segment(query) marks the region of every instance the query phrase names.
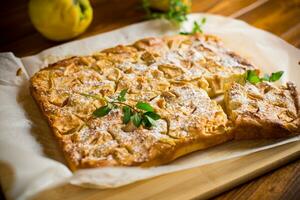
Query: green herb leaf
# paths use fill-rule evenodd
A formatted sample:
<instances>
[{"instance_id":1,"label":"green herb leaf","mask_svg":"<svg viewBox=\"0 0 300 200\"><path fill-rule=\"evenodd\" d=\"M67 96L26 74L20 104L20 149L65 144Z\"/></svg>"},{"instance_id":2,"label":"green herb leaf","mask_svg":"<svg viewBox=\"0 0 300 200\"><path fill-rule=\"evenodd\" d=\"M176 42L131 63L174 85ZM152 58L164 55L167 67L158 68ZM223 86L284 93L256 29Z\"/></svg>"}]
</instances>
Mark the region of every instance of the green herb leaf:
<instances>
[{"instance_id":1,"label":"green herb leaf","mask_svg":"<svg viewBox=\"0 0 300 200\"><path fill-rule=\"evenodd\" d=\"M261 81L269 81L270 80L270 76L267 74L266 73L262 79L261 77Z\"/></svg>"},{"instance_id":2,"label":"green herb leaf","mask_svg":"<svg viewBox=\"0 0 300 200\"><path fill-rule=\"evenodd\" d=\"M160 115L156 114L158 113L152 112L147 112L143 114L150 117L154 120L157 120L161 118Z\"/></svg>"},{"instance_id":3,"label":"green herb leaf","mask_svg":"<svg viewBox=\"0 0 300 200\"><path fill-rule=\"evenodd\" d=\"M141 123L141 117L139 113L134 113L131 117L131 119L133 123L136 127L139 127Z\"/></svg>"},{"instance_id":4,"label":"green herb leaf","mask_svg":"<svg viewBox=\"0 0 300 200\"><path fill-rule=\"evenodd\" d=\"M125 96L127 92L127 89L123 89L120 93L117 99L118 101L122 102L126 101Z\"/></svg>"},{"instance_id":5,"label":"green herb leaf","mask_svg":"<svg viewBox=\"0 0 300 200\"><path fill-rule=\"evenodd\" d=\"M144 127L149 128L152 126L146 117L146 116L143 115L142 120L142 122L141 122Z\"/></svg>"},{"instance_id":6,"label":"green herb leaf","mask_svg":"<svg viewBox=\"0 0 300 200\"><path fill-rule=\"evenodd\" d=\"M255 84L261 82L261 80L257 74L256 71L252 70L249 70L248 69L247 74L246 81L247 79L250 83Z\"/></svg>"},{"instance_id":7,"label":"green herb leaf","mask_svg":"<svg viewBox=\"0 0 300 200\"><path fill-rule=\"evenodd\" d=\"M128 124L130 120L131 116L131 108L129 106L125 106L122 108L123 112L123 122L124 124Z\"/></svg>"},{"instance_id":8,"label":"green herb leaf","mask_svg":"<svg viewBox=\"0 0 300 200\"><path fill-rule=\"evenodd\" d=\"M123 101L127 100L125 98L126 92L127 94L127 89L123 90L122 90L116 100L113 100L109 102L106 99L107 105L101 107L97 109L92 114L96 117L102 117L106 115L113 109L118 109L122 108L123 113L122 120L124 124L128 124L131 120L136 127L138 127L142 124L144 127L148 128L152 127L155 123L155 119L156 120L160 119L160 116L156 113L154 111L153 107L149 104L145 102L137 102L135 108L130 105L123 102Z\"/></svg>"},{"instance_id":9,"label":"green herb leaf","mask_svg":"<svg viewBox=\"0 0 300 200\"><path fill-rule=\"evenodd\" d=\"M102 117L106 115L110 112L112 108L108 105L101 107L97 109L93 112L93 115L96 117Z\"/></svg>"},{"instance_id":10,"label":"green herb leaf","mask_svg":"<svg viewBox=\"0 0 300 200\"><path fill-rule=\"evenodd\" d=\"M195 21L194 22L194 26L192 32L192 34L199 33L203 33L203 32L199 24Z\"/></svg>"},{"instance_id":11,"label":"green herb leaf","mask_svg":"<svg viewBox=\"0 0 300 200\"><path fill-rule=\"evenodd\" d=\"M149 116L143 115L142 119L142 123L144 127L149 128L150 128L155 125L155 121L151 118Z\"/></svg>"},{"instance_id":12,"label":"green herb leaf","mask_svg":"<svg viewBox=\"0 0 300 200\"><path fill-rule=\"evenodd\" d=\"M193 28L191 32L180 32L181 35L188 35L198 33L203 33L202 27L206 22L206 18L204 18L206 17L202 18L200 25L198 22L194 21Z\"/></svg>"},{"instance_id":13,"label":"green herb leaf","mask_svg":"<svg viewBox=\"0 0 300 200\"><path fill-rule=\"evenodd\" d=\"M274 82L280 79L282 76L284 72L282 71L277 71L279 72L272 73L269 79L270 82Z\"/></svg>"},{"instance_id":14,"label":"green herb leaf","mask_svg":"<svg viewBox=\"0 0 300 200\"><path fill-rule=\"evenodd\" d=\"M191 33L187 32L181 32L178 34L185 35L189 35Z\"/></svg>"},{"instance_id":15,"label":"green herb leaf","mask_svg":"<svg viewBox=\"0 0 300 200\"><path fill-rule=\"evenodd\" d=\"M275 72L270 75L272 76L270 76L267 74L264 75L264 77L260 78L257 74L255 70L248 70L247 73L246 81L247 79L250 83L254 84L264 81L274 82L280 79L282 76L284 72L282 71Z\"/></svg>"},{"instance_id":16,"label":"green herb leaf","mask_svg":"<svg viewBox=\"0 0 300 200\"><path fill-rule=\"evenodd\" d=\"M142 6L146 12L148 18L156 19L157 18L164 18L176 24L180 24L182 22L187 20L188 6L181 0L169 0L169 7L168 11L164 12L155 12L151 10L150 5L151 7L149 0L143 0L142 2Z\"/></svg>"},{"instance_id":17,"label":"green herb leaf","mask_svg":"<svg viewBox=\"0 0 300 200\"><path fill-rule=\"evenodd\" d=\"M155 120L150 117L147 115L145 115L145 117L151 126L150 127L155 125Z\"/></svg>"},{"instance_id":18,"label":"green herb leaf","mask_svg":"<svg viewBox=\"0 0 300 200\"><path fill-rule=\"evenodd\" d=\"M136 108L146 111L153 112L154 111L153 107L149 104L144 102L139 102L136 104Z\"/></svg>"}]
</instances>

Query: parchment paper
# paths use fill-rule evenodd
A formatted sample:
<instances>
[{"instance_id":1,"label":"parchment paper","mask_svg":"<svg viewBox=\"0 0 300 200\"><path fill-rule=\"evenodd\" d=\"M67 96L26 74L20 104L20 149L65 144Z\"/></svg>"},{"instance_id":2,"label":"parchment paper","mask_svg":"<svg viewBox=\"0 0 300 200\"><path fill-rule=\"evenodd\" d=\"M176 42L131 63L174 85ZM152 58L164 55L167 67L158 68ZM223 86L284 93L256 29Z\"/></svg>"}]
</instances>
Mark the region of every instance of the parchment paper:
<instances>
[{"instance_id":1,"label":"parchment paper","mask_svg":"<svg viewBox=\"0 0 300 200\"><path fill-rule=\"evenodd\" d=\"M19 59L11 53L0 53L0 181L6 196L13 199L26 199L44 189L59 183L66 182L85 187L110 188L120 186L144 179L163 174L194 167L231 158L249 154L300 140L300 136L280 140L231 142L205 150L199 151L179 159L167 165L163 166L144 169L136 167L127 168L123 167L80 170L73 174L66 166L57 144L39 110L29 93L28 84L28 79L37 71L48 64L72 55L87 55L99 50L121 44L129 44L138 39L150 36L168 35L180 32L171 26L167 21L155 20L132 25L121 29L61 45L44 51L36 55ZM214 15L202 14L191 14L182 29L189 32L192 28L193 21L200 21L203 17L207 17L207 23L204 27L204 32L214 34L221 37L227 47L247 58L266 72L285 70L283 81L289 80L294 82L300 88L300 67L297 63L300 59L300 51L274 35L255 28L241 21ZM17 68L22 68L21 76L16 76Z\"/></svg>"}]
</instances>

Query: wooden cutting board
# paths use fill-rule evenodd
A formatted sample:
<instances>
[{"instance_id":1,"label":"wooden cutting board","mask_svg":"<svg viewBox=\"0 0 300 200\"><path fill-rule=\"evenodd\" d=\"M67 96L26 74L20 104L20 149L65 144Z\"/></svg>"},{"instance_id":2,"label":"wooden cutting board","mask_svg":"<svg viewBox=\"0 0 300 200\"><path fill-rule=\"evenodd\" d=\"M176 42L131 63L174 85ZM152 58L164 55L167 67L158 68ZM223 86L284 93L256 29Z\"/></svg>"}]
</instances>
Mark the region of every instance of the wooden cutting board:
<instances>
[{"instance_id":1,"label":"wooden cutting board","mask_svg":"<svg viewBox=\"0 0 300 200\"><path fill-rule=\"evenodd\" d=\"M33 199L40 200L38 199L51 200L62 199L66 200L70 199L75 200L94 200L99 199L103 200L150 199L170 200L189 199L205 199L216 195L262 174L270 170L280 166L300 156L300 141L298 141L260 152L255 153L245 156L215 163L191 169L173 173L142 181L118 188L101 190L99 189L86 189L68 184L55 187L42 192L36 195Z\"/></svg>"}]
</instances>

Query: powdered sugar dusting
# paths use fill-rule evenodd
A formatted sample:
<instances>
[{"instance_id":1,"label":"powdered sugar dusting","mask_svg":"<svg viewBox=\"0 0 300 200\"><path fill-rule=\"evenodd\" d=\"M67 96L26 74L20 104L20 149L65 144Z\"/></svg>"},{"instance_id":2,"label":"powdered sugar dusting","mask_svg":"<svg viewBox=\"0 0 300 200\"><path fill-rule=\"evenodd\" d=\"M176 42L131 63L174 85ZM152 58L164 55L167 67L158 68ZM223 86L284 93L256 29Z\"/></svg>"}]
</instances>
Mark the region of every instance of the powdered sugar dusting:
<instances>
[{"instance_id":1,"label":"powdered sugar dusting","mask_svg":"<svg viewBox=\"0 0 300 200\"><path fill-rule=\"evenodd\" d=\"M139 45L129 46L119 46L97 54L92 57L77 57L71 59L63 65L55 66L40 73L44 83L49 81L49 85L34 83L34 86L39 93L44 95L46 100L41 102L44 109L50 112L52 119L62 123L53 124L54 128L70 125L70 129L65 134L63 142L68 152L78 165L84 166L96 160L107 165L138 165L160 157L164 152L156 149L158 144L163 144L173 152L180 139L185 141L194 140L199 136L191 135L191 130L198 130L197 134L201 135L211 126L224 126L227 117L217 117L217 113L223 113L222 109L208 97L208 91L212 94L217 93L217 87L223 88L223 77L229 77L244 73L248 66L244 66L239 60L217 42L205 36L183 36L181 41L171 37L167 40L163 39L147 39ZM128 89L127 99L126 103L133 106L139 101L145 101L150 102L157 112L161 115L162 119L157 120L155 126L148 129L142 127L130 129L123 122L122 106L115 108L106 116L96 119L92 114L94 110L106 104L105 99L114 100L122 89ZM56 120L61 117L69 116L68 121ZM46 101L51 96L51 102Z\"/></svg>"}]
</instances>

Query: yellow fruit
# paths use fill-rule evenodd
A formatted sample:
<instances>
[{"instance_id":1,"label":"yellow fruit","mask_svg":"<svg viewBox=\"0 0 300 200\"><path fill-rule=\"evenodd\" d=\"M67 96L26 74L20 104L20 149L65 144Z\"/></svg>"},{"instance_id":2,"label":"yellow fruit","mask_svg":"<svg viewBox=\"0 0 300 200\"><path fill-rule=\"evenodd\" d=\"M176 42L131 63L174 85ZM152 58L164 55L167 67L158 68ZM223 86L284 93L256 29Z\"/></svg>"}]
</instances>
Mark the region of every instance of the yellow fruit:
<instances>
[{"instance_id":1,"label":"yellow fruit","mask_svg":"<svg viewBox=\"0 0 300 200\"><path fill-rule=\"evenodd\" d=\"M171 0L149 0L150 7L161 11L168 11L170 6L170 1L173 1ZM180 1L189 8L187 9L189 10L191 6L191 0L178 0Z\"/></svg>"},{"instance_id":2,"label":"yellow fruit","mask_svg":"<svg viewBox=\"0 0 300 200\"><path fill-rule=\"evenodd\" d=\"M93 13L92 8L88 0L30 0L29 5L29 12L30 18L33 24L38 31L47 38L51 40L57 41L61 41L70 39L75 37L84 32L91 22L93 17Z\"/></svg>"}]
</instances>

